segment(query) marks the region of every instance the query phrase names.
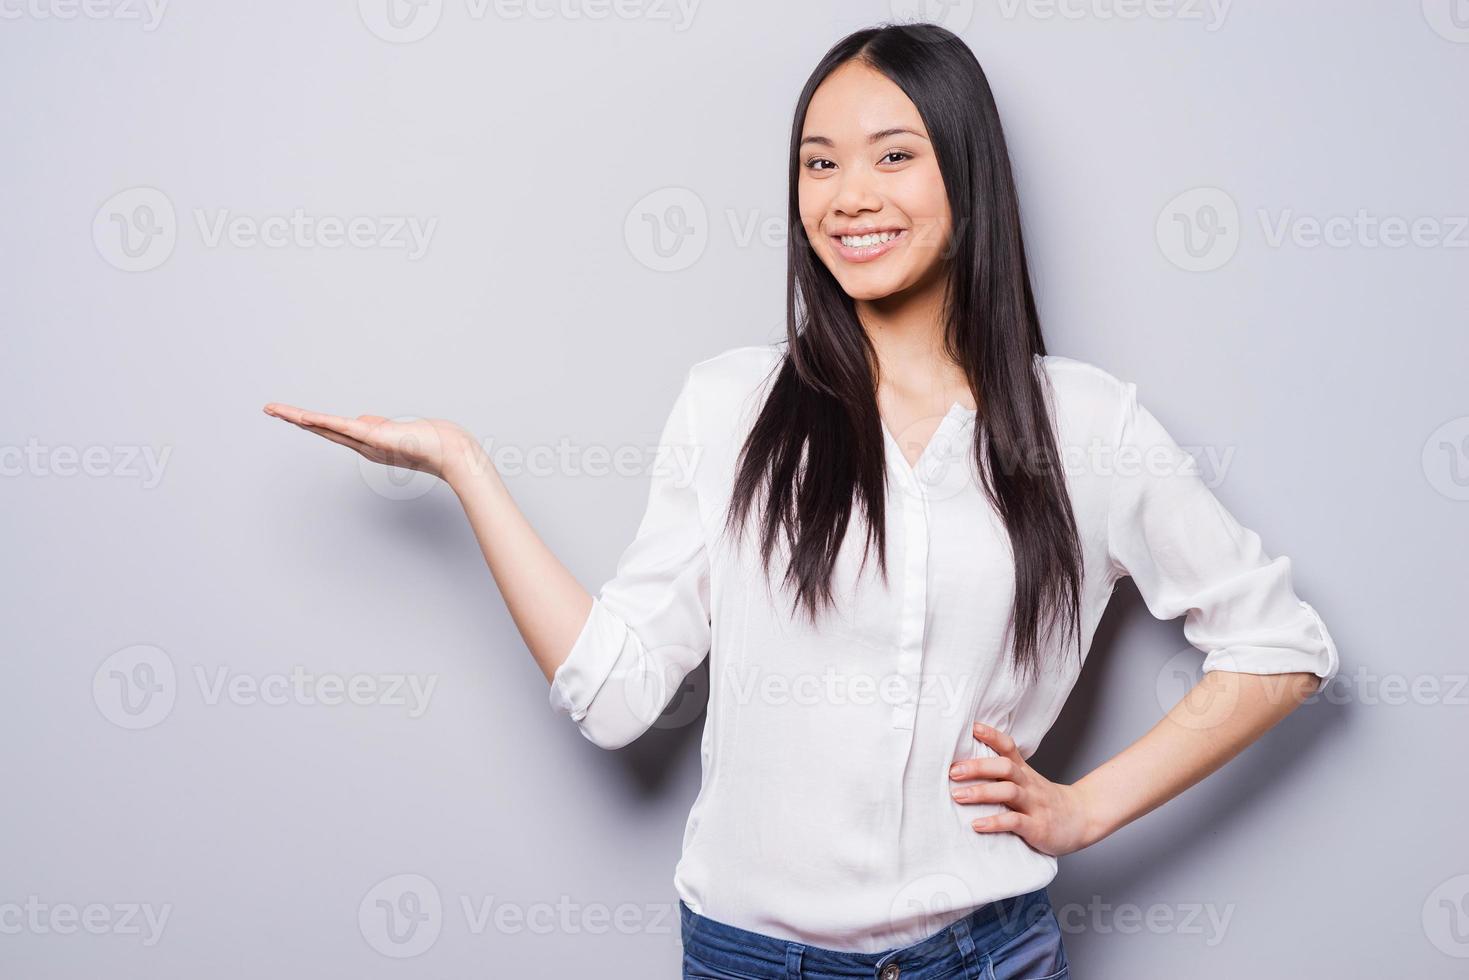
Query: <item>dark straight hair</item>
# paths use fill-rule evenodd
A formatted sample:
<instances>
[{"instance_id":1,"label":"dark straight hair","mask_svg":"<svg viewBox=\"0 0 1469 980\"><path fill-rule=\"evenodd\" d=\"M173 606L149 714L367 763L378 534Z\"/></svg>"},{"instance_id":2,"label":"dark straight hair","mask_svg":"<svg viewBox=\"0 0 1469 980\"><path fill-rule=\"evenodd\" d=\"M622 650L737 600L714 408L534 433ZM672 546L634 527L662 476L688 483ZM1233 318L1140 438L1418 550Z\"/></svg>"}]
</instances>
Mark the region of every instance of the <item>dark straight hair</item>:
<instances>
[{"instance_id":1,"label":"dark straight hair","mask_svg":"<svg viewBox=\"0 0 1469 980\"><path fill-rule=\"evenodd\" d=\"M892 80L915 104L931 137L951 212L952 238L942 251L948 265L944 306L944 352L963 368L978 407L972 456L986 495L1006 526L1014 557L1013 663L1022 677L1039 671L1042 636L1064 618L1076 635L1080 657L1079 598L1082 574L1080 546L1045 395L1044 345L1023 247L1017 195L998 112L986 76L971 50L957 35L933 23L885 24L851 33L830 49L807 80L797 104L790 138L786 349L768 396L741 450L726 527L743 530L756 497L760 495L760 556L767 573L780 534L790 554L783 581L813 621L822 606L833 606L831 578L855 505L860 504L868 530L862 559L875 543L884 582L887 578L885 541L886 452L876 393L877 356L849 297L810 247L799 215L800 142L808 106L817 87L836 68L850 61L864 63Z\"/></svg>"}]
</instances>

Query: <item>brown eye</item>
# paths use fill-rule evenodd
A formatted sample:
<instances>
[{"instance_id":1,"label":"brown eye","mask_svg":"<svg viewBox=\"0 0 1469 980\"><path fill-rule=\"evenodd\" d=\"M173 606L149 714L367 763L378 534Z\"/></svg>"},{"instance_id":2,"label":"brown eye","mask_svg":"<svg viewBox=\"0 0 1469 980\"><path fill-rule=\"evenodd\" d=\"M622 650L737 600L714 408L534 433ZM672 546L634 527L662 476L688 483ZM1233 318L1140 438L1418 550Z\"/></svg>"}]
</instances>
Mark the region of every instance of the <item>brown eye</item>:
<instances>
[{"instance_id":1,"label":"brown eye","mask_svg":"<svg viewBox=\"0 0 1469 980\"><path fill-rule=\"evenodd\" d=\"M807 169L827 169L825 168L819 168L814 165L818 163L831 163L831 161L820 158L813 158L805 164Z\"/></svg>"},{"instance_id":2,"label":"brown eye","mask_svg":"<svg viewBox=\"0 0 1469 980\"><path fill-rule=\"evenodd\" d=\"M911 159L912 155L902 151L892 151L884 156L884 160L890 157L902 157L906 159Z\"/></svg>"}]
</instances>

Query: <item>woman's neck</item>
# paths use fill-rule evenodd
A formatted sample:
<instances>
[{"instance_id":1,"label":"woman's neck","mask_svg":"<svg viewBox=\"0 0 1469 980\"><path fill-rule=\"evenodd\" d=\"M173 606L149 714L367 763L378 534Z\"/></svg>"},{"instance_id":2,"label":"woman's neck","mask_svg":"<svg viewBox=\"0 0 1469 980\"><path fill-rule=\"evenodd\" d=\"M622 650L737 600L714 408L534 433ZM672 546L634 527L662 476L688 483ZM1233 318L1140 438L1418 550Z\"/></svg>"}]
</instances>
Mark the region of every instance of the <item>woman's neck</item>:
<instances>
[{"instance_id":1,"label":"woman's neck","mask_svg":"<svg viewBox=\"0 0 1469 980\"><path fill-rule=\"evenodd\" d=\"M878 356L878 386L903 398L921 399L946 406L957 400L972 410L975 406L963 369L944 352L943 279L938 279L932 286L887 296L875 301L857 300L855 306L859 319Z\"/></svg>"}]
</instances>

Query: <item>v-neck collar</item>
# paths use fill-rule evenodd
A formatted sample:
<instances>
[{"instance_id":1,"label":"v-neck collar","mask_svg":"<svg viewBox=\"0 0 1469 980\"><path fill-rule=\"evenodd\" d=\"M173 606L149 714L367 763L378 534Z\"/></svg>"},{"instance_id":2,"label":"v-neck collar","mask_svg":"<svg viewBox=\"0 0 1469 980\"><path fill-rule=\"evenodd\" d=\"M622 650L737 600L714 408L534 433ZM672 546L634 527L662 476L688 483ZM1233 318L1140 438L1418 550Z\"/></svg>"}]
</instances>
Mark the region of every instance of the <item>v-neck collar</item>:
<instances>
[{"instance_id":1,"label":"v-neck collar","mask_svg":"<svg viewBox=\"0 0 1469 980\"><path fill-rule=\"evenodd\" d=\"M976 409L970 409L955 399L915 461L910 463L900 444L889 428L887 422L878 414L885 442L906 475L916 480L935 444L957 424L977 414Z\"/></svg>"}]
</instances>

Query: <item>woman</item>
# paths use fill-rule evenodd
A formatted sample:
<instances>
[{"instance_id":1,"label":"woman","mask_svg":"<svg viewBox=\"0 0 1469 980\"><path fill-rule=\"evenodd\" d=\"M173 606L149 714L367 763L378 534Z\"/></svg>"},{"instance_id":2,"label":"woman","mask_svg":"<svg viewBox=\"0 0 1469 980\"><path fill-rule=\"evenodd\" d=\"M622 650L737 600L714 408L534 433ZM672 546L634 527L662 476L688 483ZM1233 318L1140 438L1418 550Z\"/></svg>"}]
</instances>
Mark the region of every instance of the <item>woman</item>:
<instances>
[{"instance_id":1,"label":"woman","mask_svg":"<svg viewBox=\"0 0 1469 980\"><path fill-rule=\"evenodd\" d=\"M624 746L655 722L691 670L711 657L702 778L677 869L686 977L1043 978L1069 975L1059 923L1046 895L1060 856L1090 845L1181 792L1237 754L1337 671L1337 651L1319 616L1292 591L1289 558L1275 558L1217 502L1186 454L1136 398L1136 386L1079 360L1046 354L1028 277L1014 185L996 108L984 74L968 47L944 28L923 24L863 29L838 42L813 72L797 104L791 144L788 334L782 345L735 347L690 368L668 418L642 525L597 597L587 594L530 529L473 437L450 422L339 418L274 403L265 410L379 461L436 473L457 492L520 632L551 684L550 703L600 747ZM1051 782L1026 763L1065 702L1116 581L1129 574L1156 617L1185 616L1185 636L1206 655L1204 679L1151 732L1073 785Z\"/></svg>"}]
</instances>

